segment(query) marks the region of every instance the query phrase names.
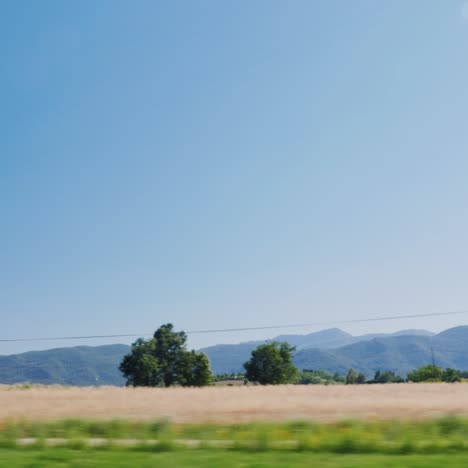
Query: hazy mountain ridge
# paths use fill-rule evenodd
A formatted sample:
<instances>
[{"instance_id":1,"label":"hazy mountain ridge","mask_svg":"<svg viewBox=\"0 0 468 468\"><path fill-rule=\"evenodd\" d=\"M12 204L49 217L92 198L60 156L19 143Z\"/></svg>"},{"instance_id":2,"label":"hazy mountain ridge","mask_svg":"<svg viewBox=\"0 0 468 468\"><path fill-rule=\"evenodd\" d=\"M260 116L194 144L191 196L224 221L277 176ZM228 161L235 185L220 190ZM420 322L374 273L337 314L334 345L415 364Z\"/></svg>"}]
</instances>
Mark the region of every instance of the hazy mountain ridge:
<instances>
[{"instance_id":1,"label":"hazy mountain ridge","mask_svg":"<svg viewBox=\"0 0 468 468\"><path fill-rule=\"evenodd\" d=\"M296 365L301 368L316 368L343 373L351 367L371 377L377 370L392 370L403 376L415 368L431 363L433 357L436 364L444 368L449 367L460 369L468 369L468 326L463 326L450 329L433 336L397 336L373 339L368 341L364 341L332 350L303 349L297 352L295 356Z\"/></svg>"},{"instance_id":2,"label":"hazy mountain ridge","mask_svg":"<svg viewBox=\"0 0 468 468\"><path fill-rule=\"evenodd\" d=\"M395 333L387 334L369 334L358 336L354 336L337 328L333 328L302 335L280 335L270 340L251 342L229 345L217 345L200 349L207 354L210 358L213 370L217 373L225 373L238 372L242 371L242 364L249 359L251 352L255 347L268 341L286 341L297 348L297 355L300 355L301 351L308 349L321 350L331 350L354 344L361 342L370 341L377 338L386 338L400 336L433 336L434 333L424 330L402 330ZM343 356L341 363L347 362L347 359ZM335 353L329 353L330 356Z\"/></svg>"},{"instance_id":3,"label":"hazy mountain ridge","mask_svg":"<svg viewBox=\"0 0 468 468\"><path fill-rule=\"evenodd\" d=\"M432 352L436 364L442 367L450 367L468 370L468 325L446 330L436 335L429 332L418 330L405 330L389 335L378 336L370 335L355 337L338 329L330 329L305 335L279 335L274 340L286 340L298 347L295 357L296 365L302 369L322 369L343 374L351 367L371 377L376 370L393 370L404 377L410 370L432 362ZM123 385L124 381L118 369L121 359L130 349L129 345L84 346L37 351L7 356L0 356L0 384L11 384L23 382L87 386L92 385ZM264 341L237 344L218 345L202 349L211 359L213 371L219 373L242 371L242 365L250 356L251 351ZM338 347L334 347L341 340L347 344ZM312 343L317 343L315 348L307 347Z\"/></svg>"},{"instance_id":4,"label":"hazy mountain ridge","mask_svg":"<svg viewBox=\"0 0 468 468\"><path fill-rule=\"evenodd\" d=\"M58 384L83 386L106 385L124 385L125 381L118 369L121 359L130 349L128 345L117 344L93 347L89 346L84 346L64 348L59 348L43 351L34 351L8 356L0 356L0 384L12 384L24 382L43 384Z\"/></svg>"}]
</instances>

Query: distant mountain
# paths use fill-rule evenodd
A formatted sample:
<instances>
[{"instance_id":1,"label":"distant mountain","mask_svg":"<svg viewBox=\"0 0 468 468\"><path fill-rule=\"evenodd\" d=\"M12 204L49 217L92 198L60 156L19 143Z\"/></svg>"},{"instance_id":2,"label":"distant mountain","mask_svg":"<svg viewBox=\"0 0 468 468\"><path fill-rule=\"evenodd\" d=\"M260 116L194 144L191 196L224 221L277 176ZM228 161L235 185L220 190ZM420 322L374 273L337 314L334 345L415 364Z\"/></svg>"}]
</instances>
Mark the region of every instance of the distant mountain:
<instances>
[{"instance_id":1,"label":"distant mountain","mask_svg":"<svg viewBox=\"0 0 468 468\"><path fill-rule=\"evenodd\" d=\"M401 336L429 337L435 334L425 330L404 330L391 334L370 334L359 336L354 336L337 328L332 328L304 335L280 335L269 341L285 341L292 345L296 346L299 355L303 350L312 349L315 351L320 350L328 350L335 349L361 342L368 341L378 338L383 338ZM211 362L212 368L215 373L234 373L243 371L242 365L249 359L252 351L260 344L266 343L266 341L257 341L238 344L226 345L217 345L201 349L204 352L209 356ZM334 356L333 351L327 355ZM330 366L331 364L336 361L330 361Z\"/></svg>"},{"instance_id":2,"label":"distant mountain","mask_svg":"<svg viewBox=\"0 0 468 468\"><path fill-rule=\"evenodd\" d=\"M328 349L340 347L349 344L354 343L357 338L337 328L332 328L304 335L280 335L273 339L275 341L285 341L295 346L299 349L304 348L311 348Z\"/></svg>"},{"instance_id":3,"label":"distant mountain","mask_svg":"<svg viewBox=\"0 0 468 468\"><path fill-rule=\"evenodd\" d=\"M252 352L258 345L266 343L266 341L253 341L244 343L225 345L222 344L204 348L200 350L208 355L210 359L212 368L215 373L234 373L243 371L242 364L250 358ZM354 342L355 337L337 328L333 328L304 335L280 335L268 341L285 341L299 349L312 347L325 349L343 346Z\"/></svg>"},{"instance_id":4,"label":"distant mountain","mask_svg":"<svg viewBox=\"0 0 468 468\"><path fill-rule=\"evenodd\" d=\"M450 329L436 335L423 330L405 330L393 334L353 336L336 328L321 331L304 335L279 335L273 340L286 341L298 347L295 356L296 365L302 369L322 369L343 374L351 367L372 377L376 370L392 370L403 376L414 369L431 362L433 353L436 364L440 366L468 370L468 325ZM0 357L0 384L9 384L27 382L45 384L56 384L86 386L103 385L124 385L124 380L118 369L122 357L129 352L130 347L126 345L109 345L92 347L87 346L53 349ZM265 341L253 341L236 345L218 345L201 349L209 355L214 373L225 373L243 371L242 364L249 359L252 350Z\"/></svg>"},{"instance_id":5,"label":"distant mountain","mask_svg":"<svg viewBox=\"0 0 468 468\"><path fill-rule=\"evenodd\" d=\"M429 337L403 336L400 337L375 338L367 341L363 341L333 350L324 350L308 349L299 351L295 356L295 363L299 368L332 370L341 374L346 373L350 367L371 377L376 370L390 370L405 375L410 371L419 366L430 363L431 355Z\"/></svg>"},{"instance_id":6,"label":"distant mountain","mask_svg":"<svg viewBox=\"0 0 468 468\"><path fill-rule=\"evenodd\" d=\"M408 330L403 330L388 334L388 333L369 334L361 335L356 337L356 342L368 340L376 338L390 337L395 336L433 336L436 334L427 330L413 329L406 329Z\"/></svg>"},{"instance_id":7,"label":"distant mountain","mask_svg":"<svg viewBox=\"0 0 468 468\"><path fill-rule=\"evenodd\" d=\"M84 346L52 349L45 351L36 351L7 356L0 356L0 384L9 384L25 382L43 384L57 384L83 386L108 385L123 386L125 382L118 368L122 357L129 352L129 346L116 344L96 347Z\"/></svg>"},{"instance_id":8,"label":"distant mountain","mask_svg":"<svg viewBox=\"0 0 468 468\"><path fill-rule=\"evenodd\" d=\"M305 349L298 351L295 356L296 365L300 368L317 369L322 369L334 372L344 373L351 367L371 377L378 370L392 370L403 376L414 369L432 362L432 354L436 364L444 368L449 367L466 370L468 366L468 326L451 328L435 336L397 336L381 338L376 338L331 350Z\"/></svg>"},{"instance_id":9,"label":"distant mountain","mask_svg":"<svg viewBox=\"0 0 468 468\"><path fill-rule=\"evenodd\" d=\"M210 347L201 349L200 351L206 353L210 359L212 371L217 374L226 373L232 373L243 372L242 364L248 360L253 350L259 345L265 342L260 341L258 342L252 342L237 344L217 345Z\"/></svg>"},{"instance_id":10,"label":"distant mountain","mask_svg":"<svg viewBox=\"0 0 468 468\"><path fill-rule=\"evenodd\" d=\"M433 336L436 334L434 333L426 330L420 329L406 329L408 330L403 330L392 333L391 336Z\"/></svg>"}]
</instances>

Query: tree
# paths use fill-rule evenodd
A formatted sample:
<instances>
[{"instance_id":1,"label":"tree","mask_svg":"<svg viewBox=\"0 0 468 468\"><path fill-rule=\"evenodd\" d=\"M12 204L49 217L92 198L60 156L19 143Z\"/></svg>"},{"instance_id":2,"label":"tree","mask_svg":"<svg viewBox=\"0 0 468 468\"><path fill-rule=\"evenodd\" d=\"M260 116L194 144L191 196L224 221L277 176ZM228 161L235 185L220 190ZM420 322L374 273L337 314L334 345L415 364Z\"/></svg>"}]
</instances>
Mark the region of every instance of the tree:
<instances>
[{"instance_id":1,"label":"tree","mask_svg":"<svg viewBox=\"0 0 468 468\"><path fill-rule=\"evenodd\" d=\"M209 385L212 381L212 376L209 359L204 353L198 353L186 350L186 334L182 332L173 332L173 324L164 324L155 332L151 340L138 339L132 345L131 352L124 357L119 368L127 380L127 386L161 386L166 387L174 385L189 386L200 386Z\"/></svg>"},{"instance_id":2,"label":"tree","mask_svg":"<svg viewBox=\"0 0 468 468\"><path fill-rule=\"evenodd\" d=\"M342 377L338 372L335 372L333 375L333 380L336 382L345 383L346 379L343 375Z\"/></svg>"},{"instance_id":3,"label":"tree","mask_svg":"<svg viewBox=\"0 0 468 468\"><path fill-rule=\"evenodd\" d=\"M358 375L357 371L351 368L348 372L346 378L346 384L355 384L357 383Z\"/></svg>"},{"instance_id":4,"label":"tree","mask_svg":"<svg viewBox=\"0 0 468 468\"><path fill-rule=\"evenodd\" d=\"M408 374L408 380L414 382L442 382L440 381L451 383L458 382L462 382L462 376L463 372L455 369L449 368L444 370L437 366L431 364L422 367Z\"/></svg>"},{"instance_id":5,"label":"tree","mask_svg":"<svg viewBox=\"0 0 468 468\"><path fill-rule=\"evenodd\" d=\"M162 326L154 333L153 338L155 345L153 355L157 358L164 386L168 387L174 385L181 376L178 368L186 353L186 344L187 337L184 332L173 332L173 324L167 324Z\"/></svg>"},{"instance_id":6,"label":"tree","mask_svg":"<svg viewBox=\"0 0 468 468\"><path fill-rule=\"evenodd\" d=\"M305 370L301 372L299 377L298 384L305 385L313 384L314 385L323 383L322 379L317 373L312 371Z\"/></svg>"},{"instance_id":7,"label":"tree","mask_svg":"<svg viewBox=\"0 0 468 468\"><path fill-rule=\"evenodd\" d=\"M207 385L213 381L213 377L211 372L209 359L207 355L203 353L197 353L193 350L184 355L180 361L180 372L179 383L183 386L196 386L198 387Z\"/></svg>"},{"instance_id":8,"label":"tree","mask_svg":"<svg viewBox=\"0 0 468 468\"><path fill-rule=\"evenodd\" d=\"M368 381L368 383L374 384L375 383L400 383L405 382L403 378L397 375L396 375L394 371L387 371L381 372L379 369L375 374L373 380Z\"/></svg>"},{"instance_id":9,"label":"tree","mask_svg":"<svg viewBox=\"0 0 468 468\"><path fill-rule=\"evenodd\" d=\"M140 338L132 344L132 352L124 357L119 368L127 380L127 386L156 386L160 385L161 379L161 373L158 360L153 353L155 346L154 340L146 341Z\"/></svg>"},{"instance_id":10,"label":"tree","mask_svg":"<svg viewBox=\"0 0 468 468\"><path fill-rule=\"evenodd\" d=\"M461 380L462 380L460 376L459 371L456 370L451 368L447 368L443 373L442 378L443 381L448 383L461 382Z\"/></svg>"},{"instance_id":11,"label":"tree","mask_svg":"<svg viewBox=\"0 0 468 468\"><path fill-rule=\"evenodd\" d=\"M295 347L290 345L286 342L271 342L257 347L252 353L251 359L243 364L246 371L246 378L251 381L257 382L263 385L274 384L283 384L293 382L299 372L293 362L293 354Z\"/></svg>"},{"instance_id":12,"label":"tree","mask_svg":"<svg viewBox=\"0 0 468 468\"><path fill-rule=\"evenodd\" d=\"M364 373L359 373L357 377L356 382L358 384L364 384L366 380L366 377Z\"/></svg>"},{"instance_id":13,"label":"tree","mask_svg":"<svg viewBox=\"0 0 468 468\"><path fill-rule=\"evenodd\" d=\"M333 375L325 370L319 370L303 369L299 374L297 382L299 384L305 385L312 384L325 384L344 383L345 379L344 377L335 372Z\"/></svg>"},{"instance_id":14,"label":"tree","mask_svg":"<svg viewBox=\"0 0 468 468\"><path fill-rule=\"evenodd\" d=\"M408 374L408 380L414 382L421 382L425 381L432 382L438 382L442 381L443 373L443 369L435 365L431 364L422 367Z\"/></svg>"}]
</instances>

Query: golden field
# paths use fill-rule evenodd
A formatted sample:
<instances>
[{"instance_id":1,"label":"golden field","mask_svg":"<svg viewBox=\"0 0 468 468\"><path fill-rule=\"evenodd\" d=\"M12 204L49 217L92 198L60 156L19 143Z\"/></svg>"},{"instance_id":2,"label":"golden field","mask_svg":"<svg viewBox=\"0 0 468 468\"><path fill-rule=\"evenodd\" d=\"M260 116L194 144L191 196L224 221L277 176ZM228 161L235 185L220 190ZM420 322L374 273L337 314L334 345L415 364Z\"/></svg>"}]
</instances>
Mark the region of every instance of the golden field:
<instances>
[{"instance_id":1,"label":"golden field","mask_svg":"<svg viewBox=\"0 0 468 468\"><path fill-rule=\"evenodd\" d=\"M468 415L468 384L399 384L346 386L342 385L328 386L317 385L301 386L297 385L190 388L129 388L107 387L86 388L57 386L24 388L12 386L0 386L0 420L54 420L68 418L152 420L164 418L176 423L201 423L206 422L227 423L258 421L279 421L305 419L320 421L337 421L346 418L387 419L391 418L410 419L422 419L450 415Z\"/></svg>"}]
</instances>

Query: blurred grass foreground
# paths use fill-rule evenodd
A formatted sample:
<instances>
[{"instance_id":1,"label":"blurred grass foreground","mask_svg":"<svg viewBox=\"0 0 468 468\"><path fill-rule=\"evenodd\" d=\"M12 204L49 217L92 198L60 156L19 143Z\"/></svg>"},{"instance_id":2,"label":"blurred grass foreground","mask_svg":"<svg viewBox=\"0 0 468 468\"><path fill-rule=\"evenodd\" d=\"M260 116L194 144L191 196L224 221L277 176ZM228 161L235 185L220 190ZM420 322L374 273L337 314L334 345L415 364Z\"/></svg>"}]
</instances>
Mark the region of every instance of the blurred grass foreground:
<instances>
[{"instance_id":1,"label":"blurred grass foreground","mask_svg":"<svg viewBox=\"0 0 468 468\"><path fill-rule=\"evenodd\" d=\"M17 421L3 422L0 427L0 447L5 448L42 448L55 447L108 449L142 451L172 451L216 448L233 451L286 451L290 452L305 451L323 453L360 453L401 454L468 453L468 419L451 416L416 422L407 422L395 420L375 421L355 421L351 420L328 424L302 421L282 423L209 424L171 424L166 421L145 422L117 420L109 421L68 420L49 422Z\"/></svg>"},{"instance_id":2,"label":"blurred grass foreground","mask_svg":"<svg viewBox=\"0 0 468 468\"><path fill-rule=\"evenodd\" d=\"M127 466L157 467L184 466L223 467L296 466L352 467L391 466L468 466L468 419L450 416L437 419L414 422L405 422L396 420L356 421L350 420L326 424L302 421L282 423L211 424L171 424L164 420L151 422L117 420L109 421L94 421L73 419L50 422L18 421L4 421L0 426L0 466L57 467L100 466L104 467Z\"/></svg>"}]
</instances>

